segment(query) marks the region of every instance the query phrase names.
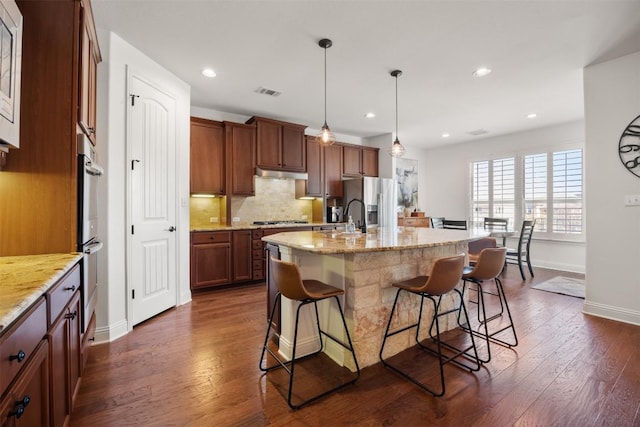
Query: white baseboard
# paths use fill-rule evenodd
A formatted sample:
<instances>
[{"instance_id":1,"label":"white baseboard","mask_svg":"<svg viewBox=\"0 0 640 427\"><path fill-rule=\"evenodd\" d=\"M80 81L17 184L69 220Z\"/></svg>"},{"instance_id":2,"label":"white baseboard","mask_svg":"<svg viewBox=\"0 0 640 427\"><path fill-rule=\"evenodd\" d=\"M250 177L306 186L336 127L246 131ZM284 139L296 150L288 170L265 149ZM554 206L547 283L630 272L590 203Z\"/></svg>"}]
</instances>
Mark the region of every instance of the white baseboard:
<instances>
[{"instance_id":1,"label":"white baseboard","mask_svg":"<svg viewBox=\"0 0 640 427\"><path fill-rule=\"evenodd\" d=\"M537 267L549 269L576 273L585 274L586 272L584 265L579 265L563 263L559 263L547 260L543 261L537 260L532 260L532 265L534 268Z\"/></svg>"},{"instance_id":2,"label":"white baseboard","mask_svg":"<svg viewBox=\"0 0 640 427\"><path fill-rule=\"evenodd\" d=\"M296 351L296 359L313 353L318 351L319 347L319 339L317 334L303 339L299 338L298 339ZM290 360L293 352L293 342L280 335L279 344L279 349L278 353L286 360Z\"/></svg>"},{"instance_id":3,"label":"white baseboard","mask_svg":"<svg viewBox=\"0 0 640 427\"><path fill-rule=\"evenodd\" d=\"M126 319L122 320L114 324L102 327L97 327L95 333L95 339L94 344L98 344L112 341L128 333L128 325Z\"/></svg>"},{"instance_id":4,"label":"white baseboard","mask_svg":"<svg viewBox=\"0 0 640 427\"><path fill-rule=\"evenodd\" d=\"M585 301L583 308L583 313L595 316L631 324L636 325L640 325L640 311L630 310L608 305Z\"/></svg>"}]
</instances>

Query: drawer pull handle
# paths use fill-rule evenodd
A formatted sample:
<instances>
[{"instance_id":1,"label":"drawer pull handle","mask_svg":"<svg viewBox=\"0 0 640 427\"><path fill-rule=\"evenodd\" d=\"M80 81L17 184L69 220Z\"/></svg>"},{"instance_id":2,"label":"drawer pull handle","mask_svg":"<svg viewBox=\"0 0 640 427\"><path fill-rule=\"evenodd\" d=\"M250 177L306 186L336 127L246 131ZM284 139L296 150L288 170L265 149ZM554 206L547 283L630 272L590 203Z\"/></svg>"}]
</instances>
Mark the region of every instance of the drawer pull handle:
<instances>
[{"instance_id":1,"label":"drawer pull handle","mask_svg":"<svg viewBox=\"0 0 640 427\"><path fill-rule=\"evenodd\" d=\"M75 289L75 285L70 286L72 287L65 287L64 290L69 291L73 291L71 292L75 291L76 287Z\"/></svg>"},{"instance_id":2,"label":"drawer pull handle","mask_svg":"<svg viewBox=\"0 0 640 427\"><path fill-rule=\"evenodd\" d=\"M67 313L65 316L65 318L74 320L77 315L77 311L73 311L72 313Z\"/></svg>"},{"instance_id":3,"label":"drawer pull handle","mask_svg":"<svg viewBox=\"0 0 640 427\"><path fill-rule=\"evenodd\" d=\"M23 399L18 401L16 401L16 405L21 405L24 407L28 406L30 402L30 396L28 395L24 395Z\"/></svg>"},{"instance_id":4,"label":"drawer pull handle","mask_svg":"<svg viewBox=\"0 0 640 427\"><path fill-rule=\"evenodd\" d=\"M19 363L23 361L26 356L25 352L23 350L19 350L19 352L15 355L10 355L9 358L10 361L17 360Z\"/></svg>"},{"instance_id":5,"label":"drawer pull handle","mask_svg":"<svg viewBox=\"0 0 640 427\"><path fill-rule=\"evenodd\" d=\"M21 417L24 413L25 409L24 406L20 405L18 405L16 409L8 414L9 417L15 416L16 418L17 419L22 418Z\"/></svg>"}]
</instances>

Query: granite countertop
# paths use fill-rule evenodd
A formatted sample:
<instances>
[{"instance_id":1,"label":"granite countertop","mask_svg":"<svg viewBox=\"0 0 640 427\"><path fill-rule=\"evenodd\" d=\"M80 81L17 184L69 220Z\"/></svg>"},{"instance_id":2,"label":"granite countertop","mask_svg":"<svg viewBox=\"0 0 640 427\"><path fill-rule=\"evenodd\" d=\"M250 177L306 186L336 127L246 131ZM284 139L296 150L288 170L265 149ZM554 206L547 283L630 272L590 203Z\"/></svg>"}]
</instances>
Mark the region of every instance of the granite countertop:
<instances>
[{"instance_id":1,"label":"granite countertop","mask_svg":"<svg viewBox=\"0 0 640 427\"><path fill-rule=\"evenodd\" d=\"M54 284L68 272L82 257L83 253L64 253L60 254L52 254L21 256L0 257L0 333L13 322Z\"/></svg>"},{"instance_id":2,"label":"granite countertop","mask_svg":"<svg viewBox=\"0 0 640 427\"><path fill-rule=\"evenodd\" d=\"M360 233L346 233L338 231L299 231L275 234L261 238L267 242L272 243L314 253L324 254L353 253L387 251L392 251L448 245L463 242L473 241L489 235L488 232L476 230L452 230L425 228L402 227L395 228L380 228L364 234Z\"/></svg>"},{"instance_id":3,"label":"granite countertop","mask_svg":"<svg viewBox=\"0 0 640 427\"><path fill-rule=\"evenodd\" d=\"M257 225L245 223L242 223L238 225L232 225L228 226L223 224L213 224L210 226L198 226L190 227L190 232L217 231L237 230L256 229L265 229L282 228L303 227L326 226L344 226L346 223L329 223L315 222L313 223L291 223L269 224Z\"/></svg>"}]
</instances>

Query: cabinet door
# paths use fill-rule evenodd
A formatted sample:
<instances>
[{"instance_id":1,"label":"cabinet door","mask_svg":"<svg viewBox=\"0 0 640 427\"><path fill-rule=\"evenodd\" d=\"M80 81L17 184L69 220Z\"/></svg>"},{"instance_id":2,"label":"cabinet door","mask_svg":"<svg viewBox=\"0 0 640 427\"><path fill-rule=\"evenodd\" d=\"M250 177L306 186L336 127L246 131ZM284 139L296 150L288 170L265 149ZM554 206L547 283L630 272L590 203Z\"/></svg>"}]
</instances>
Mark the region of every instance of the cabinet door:
<instances>
[{"instance_id":1,"label":"cabinet door","mask_svg":"<svg viewBox=\"0 0 640 427\"><path fill-rule=\"evenodd\" d=\"M282 128L280 124L267 121L257 120L257 166L269 169L281 169L282 165L281 155L280 155L282 136Z\"/></svg>"},{"instance_id":2,"label":"cabinet door","mask_svg":"<svg viewBox=\"0 0 640 427\"><path fill-rule=\"evenodd\" d=\"M378 177L379 174L378 169L378 157L379 149L374 148L362 147L362 175L367 176Z\"/></svg>"},{"instance_id":3,"label":"cabinet door","mask_svg":"<svg viewBox=\"0 0 640 427\"><path fill-rule=\"evenodd\" d=\"M51 380L50 388L51 398L51 426L56 427L64 425L67 417L70 413L70 401L68 396L70 396L69 373L69 367L68 363L69 355L69 332L68 323L65 315L59 317L50 329L48 335L49 345Z\"/></svg>"},{"instance_id":4,"label":"cabinet door","mask_svg":"<svg viewBox=\"0 0 640 427\"><path fill-rule=\"evenodd\" d=\"M289 171L300 172L304 172L306 169L306 148L304 134L304 127L297 126L283 125L282 128L282 145L281 147L282 169Z\"/></svg>"},{"instance_id":5,"label":"cabinet door","mask_svg":"<svg viewBox=\"0 0 640 427\"><path fill-rule=\"evenodd\" d=\"M231 172L231 191L232 195L246 195L250 196L255 194L254 178L255 174L255 128L252 126L225 122L227 142L227 146L231 145L231 158L230 162Z\"/></svg>"},{"instance_id":6,"label":"cabinet door","mask_svg":"<svg viewBox=\"0 0 640 427\"><path fill-rule=\"evenodd\" d=\"M192 118L190 129L190 193L197 193L225 194L225 135L222 123L202 119Z\"/></svg>"},{"instance_id":7,"label":"cabinet door","mask_svg":"<svg viewBox=\"0 0 640 427\"><path fill-rule=\"evenodd\" d=\"M348 176L360 176L362 173L362 148L358 147L346 146L346 145L342 147L343 149L343 175Z\"/></svg>"},{"instance_id":8,"label":"cabinet door","mask_svg":"<svg viewBox=\"0 0 640 427\"><path fill-rule=\"evenodd\" d=\"M338 145L331 145L333 146L324 147L324 165L325 187L325 195L328 197L336 197L334 198L342 197L343 193L342 184L342 147Z\"/></svg>"},{"instance_id":9,"label":"cabinet door","mask_svg":"<svg viewBox=\"0 0 640 427\"><path fill-rule=\"evenodd\" d=\"M81 370L81 310L80 293L76 290L76 294L69 305L66 316L67 324L69 329L68 336L69 337L68 346L69 384L69 407L73 409L73 402L78 391L80 382Z\"/></svg>"},{"instance_id":10,"label":"cabinet door","mask_svg":"<svg viewBox=\"0 0 640 427\"><path fill-rule=\"evenodd\" d=\"M91 18L87 16L87 9L83 8L81 12L80 45L79 95L78 122L81 128L89 137L91 141L95 144L96 119L96 95L97 65L100 60L96 51L95 41L92 37L92 23Z\"/></svg>"},{"instance_id":11,"label":"cabinet door","mask_svg":"<svg viewBox=\"0 0 640 427\"><path fill-rule=\"evenodd\" d=\"M45 426L51 425L49 421L49 363L47 342L43 339L22 372L17 378L15 382L7 392L4 399L0 401L0 427L22 427Z\"/></svg>"},{"instance_id":12,"label":"cabinet door","mask_svg":"<svg viewBox=\"0 0 640 427\"><path fill-rule=\"evenodd\" d=\"M317 142L315 137L309 136L306 139L306 146L307 168L308 178L306 182L306 196L322 197L323 193L322 154L322 148L318 142Z\"/></svg>"},{"instance_id":13,"label":"cabinet door","mask_svg":"<svg viewBox=\"0 0 640 427\"><path fill-rule=\"evenodd\" d=\"M192 245L191 256L191 289L215 285L231 283L231 250L229 242L226 243L200 244Z\"/></svg>"},{"instance_id":14,"label":"cabinet door","mask_svg":"<svg viewBox=\"0 0 640 427\"><path fill-rule=\"evenodd\" d=\"M237 231L233 231L232 243L233 255L233 281L243 281L252 279L252 235L251 230L239 230Z\"/></svg>"}]
</instances>

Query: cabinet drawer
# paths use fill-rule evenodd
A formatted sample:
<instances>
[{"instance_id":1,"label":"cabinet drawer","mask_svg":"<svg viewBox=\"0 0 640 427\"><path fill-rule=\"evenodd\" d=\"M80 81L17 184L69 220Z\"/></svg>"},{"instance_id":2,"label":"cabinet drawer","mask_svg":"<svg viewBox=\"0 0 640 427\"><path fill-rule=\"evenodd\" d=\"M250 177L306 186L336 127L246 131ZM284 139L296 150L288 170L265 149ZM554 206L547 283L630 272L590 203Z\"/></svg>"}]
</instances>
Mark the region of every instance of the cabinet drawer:
<instances>
[{"instance_id":1,"label":"cabinet drawer","mask_svg":"<svg viewBox=\"0 0 640 427\"><path fill-rule=\"evenodd\" d=\"M230 242L231 238L231 232L225 231L227 232L202 232L192 233L192 244L215 243L219 243Z\"/></svg>"},{"instance_id":2,"label":"cabinet drawer","mask_svg":"<svg viewBox=\"0 0 640 427\"><path fill-rule=\"evenodd\" d=\"M256 229L252 230L252 239L257 240L261 239L263 237L264 233L262 229Z\"/></svg>"},{"instance_id":3,"label":"cabinet drawer","mask_svg":"<svg viewBox=\"0 0 640 427\"><path fill-rule=\"evenodd\" d=\"M21 369L27 362L38 344L43 338L47 331L47 313L45 299L41 297L27 313L26 313L8 330L5 333L0 340L0 390L5 390Z\"/></svg>"},{"instance_id":4,"label":"cabinet drawer","mask_svg":"<svg viewBox=\"0 0 640 427\"><path fill-rule=\"evenodd\" d=\"M262 251L263 249L263 242L260 240L254 240L252 243L252 249L255 251Z\"/></svg>"},{"instance_id":5,"label":"cabinet drawer","mask_svg":"<svg viewBox=\"0 0 640 427\"><path fill-rule=\"evenodd\" d=\"M253 269L257 269L262 270L263 266L263 260L261 259L259 260L253 260Z\"/></svg>"},{"instance_id":6,"label":"cabinet drawer","mask_svg":"<svg viewBox=\"0 0 640 427\"><path fill-rule=\"evenodd\" d=\"M75 265L71 271L52 288L47 292L46 296L48 304L48 328L52 325L62 312L73 296L75 292L80 288L81 282L79 265Z\"/></svg>"},{"instance_id":7,"label":"cabinet drawer","mask_svg":"<svg viewBox=\"0 0 640 427\"><path fill-rule=\"evenodd\" d=\"M252 254L252 258L255 260L262 260L263 258L263 252L260 248L260 250L254 250Z\"/></svg>"}]
</instances>

